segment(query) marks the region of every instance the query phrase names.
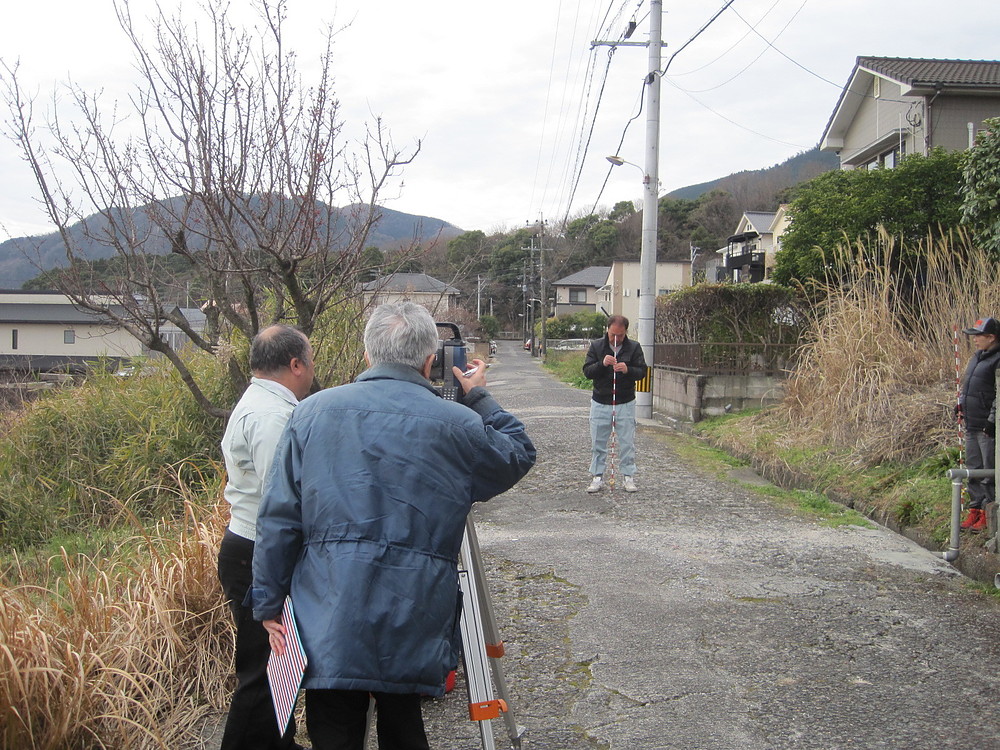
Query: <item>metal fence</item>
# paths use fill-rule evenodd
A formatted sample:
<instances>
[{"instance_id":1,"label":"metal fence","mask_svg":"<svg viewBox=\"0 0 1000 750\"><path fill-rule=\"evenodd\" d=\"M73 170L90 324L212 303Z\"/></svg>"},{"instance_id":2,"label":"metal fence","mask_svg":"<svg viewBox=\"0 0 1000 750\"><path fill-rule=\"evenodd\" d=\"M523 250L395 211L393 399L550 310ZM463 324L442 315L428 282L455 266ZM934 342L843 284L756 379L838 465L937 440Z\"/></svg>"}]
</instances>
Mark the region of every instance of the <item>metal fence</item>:
<instances>
[{"instance_id":1,"label":"metal fence","mask_svg":"<svg viewBox=\"0 0 1000 750\"><path fill-rule=\"evenodd\" d=\"M743 375L750 374L773 375L785 374L794 367L794 359L797 346L792 344L730 343L662 343L655 345L651 364L683 371L723 375Z\"/></svg>"}]
</instances>

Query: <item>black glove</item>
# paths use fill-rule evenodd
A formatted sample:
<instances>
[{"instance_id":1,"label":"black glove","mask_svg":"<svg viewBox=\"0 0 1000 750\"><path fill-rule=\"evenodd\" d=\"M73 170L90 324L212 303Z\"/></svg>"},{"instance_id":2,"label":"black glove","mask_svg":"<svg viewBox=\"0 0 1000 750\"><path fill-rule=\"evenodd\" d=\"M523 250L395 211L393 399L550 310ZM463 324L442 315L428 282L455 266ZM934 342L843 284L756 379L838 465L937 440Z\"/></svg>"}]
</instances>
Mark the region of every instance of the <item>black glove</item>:
<instances>
[{"instance_id":1,"label":"black glove","mask_svg":"<svg viewBox=\"0 0 1000 750\"><path fill-rule=\"evenodd\" d=\"M988 422L985 426L983 431L991 438L995 438L996 434L996 427L995 423Z\"/></svg>"}]
</instances>

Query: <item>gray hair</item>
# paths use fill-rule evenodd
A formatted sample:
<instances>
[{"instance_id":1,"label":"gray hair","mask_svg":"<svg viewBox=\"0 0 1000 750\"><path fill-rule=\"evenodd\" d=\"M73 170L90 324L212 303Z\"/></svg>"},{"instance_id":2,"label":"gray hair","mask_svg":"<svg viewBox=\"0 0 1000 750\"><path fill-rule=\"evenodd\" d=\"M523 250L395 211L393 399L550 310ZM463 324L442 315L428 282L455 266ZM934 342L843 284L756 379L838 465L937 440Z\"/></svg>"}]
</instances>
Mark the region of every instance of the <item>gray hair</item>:
<instances>
[{"instance_id":1,"label":"gray hair","mask_svg":"<svg viewBox=\"0 0 1000 750\"><path fill-rule=\"evenodd\" d=\"M366 325L364 333L364 343L371 365L384 364L399 364L421 369L427 357L436 353L439 339L436 326L427 308L412 302L382 304L373 311Z\"/></svg>"}]
</instances>

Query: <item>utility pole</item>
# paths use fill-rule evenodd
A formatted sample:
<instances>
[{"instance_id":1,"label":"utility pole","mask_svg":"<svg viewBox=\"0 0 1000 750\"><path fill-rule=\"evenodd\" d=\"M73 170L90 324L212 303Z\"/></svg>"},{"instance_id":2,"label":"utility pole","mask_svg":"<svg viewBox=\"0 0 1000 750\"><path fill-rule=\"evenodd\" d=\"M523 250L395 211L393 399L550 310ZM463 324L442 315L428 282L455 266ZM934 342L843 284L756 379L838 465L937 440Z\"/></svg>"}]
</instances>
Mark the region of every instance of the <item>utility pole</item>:
<instances>
[{"instance_id":1,"label":"utility pole","mask_svg":"<svg viewBox=\"0 0 1000 750\"><path fill-rule=\"evenodd\" d=\"M645 79L646 91L646 123L643 214L640 259L639 316L637 337L648 363L652 361L654 349L654 336L657 254L658 190L658 166L661 72L662 20L662 0L650 0L650 29L648 42L593 42L593 46L646 46L648 53L648 73ZM652 419L652 394L650 381L649 390L636 392L636 417L646 419Z\"/></svg>"},{"instance_id":2,"label":"utility pole","mask_svg":"<svg viewBox=\"0 0 1000 750\"><path fill-rule=\"evenodd\" d=\"M540 356L544 356L547 344L547 332L546 328L548 315L548 303L545 286L544 267L544 232L545 222L540 214L539 222L540 232L539 263L539 281L542 319L541 324L541 333Z\"/></svg>"}]
</instances>

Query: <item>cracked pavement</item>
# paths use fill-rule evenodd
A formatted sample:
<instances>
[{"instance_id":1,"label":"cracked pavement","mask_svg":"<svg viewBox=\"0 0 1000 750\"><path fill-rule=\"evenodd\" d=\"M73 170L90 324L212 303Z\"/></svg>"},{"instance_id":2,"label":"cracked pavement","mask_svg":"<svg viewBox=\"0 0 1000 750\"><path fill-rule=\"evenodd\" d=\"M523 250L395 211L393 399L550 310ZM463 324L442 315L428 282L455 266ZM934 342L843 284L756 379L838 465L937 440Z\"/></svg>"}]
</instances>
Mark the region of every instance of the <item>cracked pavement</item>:
<instances>
[{"instance_id":1,"label":"cracked pavement","mask_svg":"<svg viewBox=\"0 0 1000 750\"><path fill-rule=\"evenodd\" d=\"M487 386L504 406L524 420L540 454L537 465L517 487L473 511L506 656L503 661L517 724L525 726L524 749L605 748L609 750L817 748L945 748L1000 747L1000 719L993 703L995 665L1000 664L996 601L972 589L952 567L911 541L883 528L829 527L752 492L743 476L740 483L718 479L680 461L663 433L669 429L650 422L637 435L639 493L587 492L589 393L558 383L513 342L502 342ZM455 693L424 704L432 748L482 748L477 728L467 717L462 677ZM509 747L502 721L493 720L497 748Z\"/></svg>"}]
</instances>

